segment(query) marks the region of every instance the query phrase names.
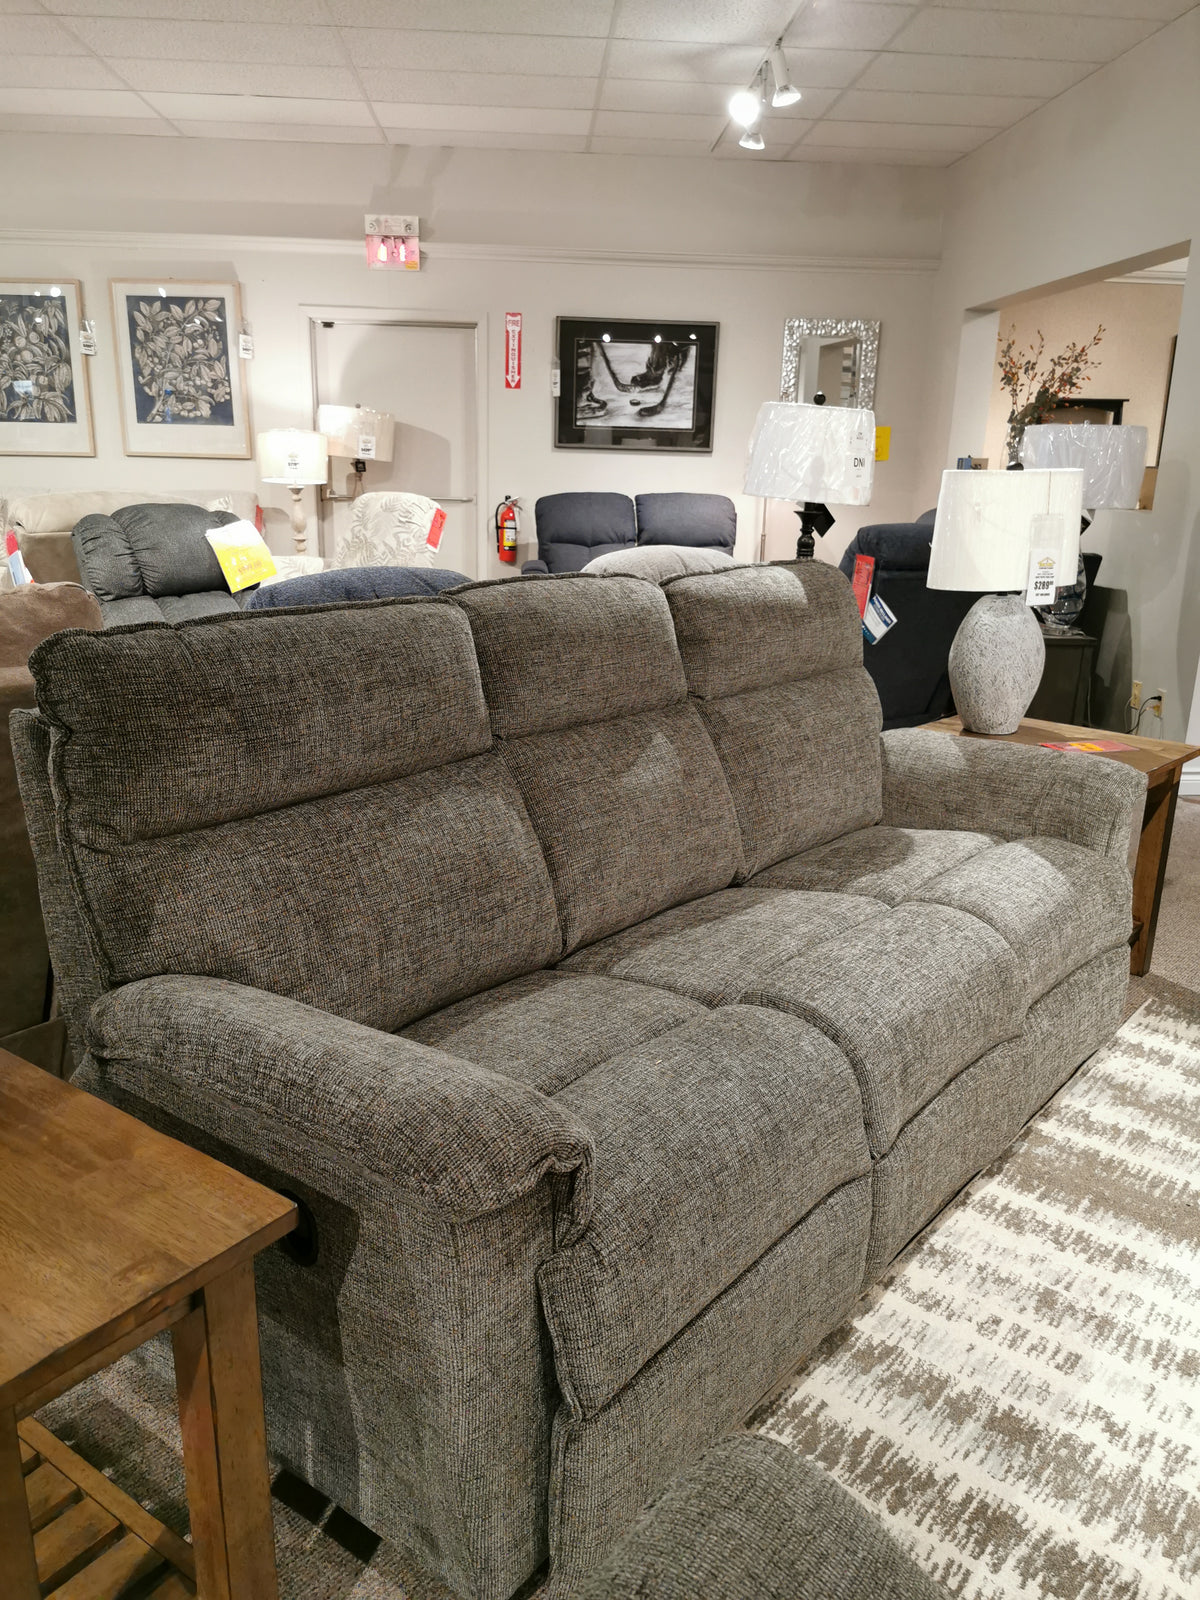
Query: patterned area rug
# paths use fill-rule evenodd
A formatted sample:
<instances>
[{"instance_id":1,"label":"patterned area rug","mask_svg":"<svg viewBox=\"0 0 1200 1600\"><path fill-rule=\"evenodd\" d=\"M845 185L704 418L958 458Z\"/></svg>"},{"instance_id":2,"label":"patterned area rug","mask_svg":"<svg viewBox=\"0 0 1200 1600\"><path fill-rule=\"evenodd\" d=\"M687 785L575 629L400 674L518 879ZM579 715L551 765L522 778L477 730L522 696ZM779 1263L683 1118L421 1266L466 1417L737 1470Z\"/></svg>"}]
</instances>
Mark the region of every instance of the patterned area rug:
<instances>
[{"instance_id":1,"label":"patterned area rug","mask_svg":"<svg viewBox=\"0 0 1200 1600\"><path fill-rule=\"evenodd\" d=\"M817 1460L883 1518L923 1566L961 1600L1191 1600L1200 1595L1200 1007L1181 998L1151 998L1058 1095L1011 1149L912 1244L852 1320L820 1349L783 1396L762 1409L752 1425Z\"/></svg>"}]
</instances>

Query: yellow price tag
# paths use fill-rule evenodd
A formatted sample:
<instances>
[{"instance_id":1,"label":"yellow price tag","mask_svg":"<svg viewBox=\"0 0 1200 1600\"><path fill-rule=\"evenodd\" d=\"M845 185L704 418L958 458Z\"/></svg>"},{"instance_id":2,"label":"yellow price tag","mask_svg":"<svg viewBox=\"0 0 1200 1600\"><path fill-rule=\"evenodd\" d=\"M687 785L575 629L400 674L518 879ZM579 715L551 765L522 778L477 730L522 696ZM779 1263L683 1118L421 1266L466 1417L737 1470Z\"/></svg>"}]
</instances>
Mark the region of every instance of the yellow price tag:
<instances>
[{"instance_id":1,"label":"yellow price tag","mask_svg":"<svg viewBox=\"0 0 1200 1600\"><path fill-rule=\"evenodd\" d=\"M877 425L875 431L875 462L883 462L889 460L890 450L890 438L891 430L890 426L881 426Z\"/></svg>"}]
</instances>

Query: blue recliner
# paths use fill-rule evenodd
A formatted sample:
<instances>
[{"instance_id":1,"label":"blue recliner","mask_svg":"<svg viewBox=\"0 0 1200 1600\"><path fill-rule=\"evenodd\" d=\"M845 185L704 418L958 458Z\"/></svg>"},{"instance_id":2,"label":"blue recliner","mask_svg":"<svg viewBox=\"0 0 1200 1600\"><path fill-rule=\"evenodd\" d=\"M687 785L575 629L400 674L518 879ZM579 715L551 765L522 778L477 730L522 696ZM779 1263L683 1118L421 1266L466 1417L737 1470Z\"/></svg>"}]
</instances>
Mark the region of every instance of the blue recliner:
<instances>
[{"instance_id":1,"label":"blue recliner","mask_svg":"<svg viewBox=\"0 0 1200 1600\"><path fill-rule=\"evenodd\" d=\"M579 571L597 557L639 545L662 544L721 549L731 554L736 536L736 510L730 498L721 495L680 492L637 495L636 504L626 495L610 492L568 492L539 498L535 507L539 557L523 564L523 573L554 574Z\"/></svg>"}]
</instances>

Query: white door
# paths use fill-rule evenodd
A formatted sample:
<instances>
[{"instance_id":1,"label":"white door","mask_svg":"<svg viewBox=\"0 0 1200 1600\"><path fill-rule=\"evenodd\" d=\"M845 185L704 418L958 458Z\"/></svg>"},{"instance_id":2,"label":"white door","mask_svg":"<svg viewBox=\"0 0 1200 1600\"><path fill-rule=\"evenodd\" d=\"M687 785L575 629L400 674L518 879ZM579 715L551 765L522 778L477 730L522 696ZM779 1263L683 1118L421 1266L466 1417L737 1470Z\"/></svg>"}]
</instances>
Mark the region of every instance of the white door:
<instances>
[{"instance_id":1,"label":"white door","mask_svg":"<svg viewBox=\"0 0 1200 1600\"><path fill-rule=\"evenodd\" d=\"M393 462L368 461L362 490L401 490L427 495L442 505L448 516L434 564L478 576L479 522L476 479L477 427L476 327L471 324L443 324L368 320L364 314L357 319L315 320L313 334L316 404L360 405L395 417ZM325 501L322 508L322 552L332 556L337 535L345 530L352 510L349 501ZM334 460L332 475L335 492L343 493L354 476L348 462Z\"/></svg>"}]
</instances>

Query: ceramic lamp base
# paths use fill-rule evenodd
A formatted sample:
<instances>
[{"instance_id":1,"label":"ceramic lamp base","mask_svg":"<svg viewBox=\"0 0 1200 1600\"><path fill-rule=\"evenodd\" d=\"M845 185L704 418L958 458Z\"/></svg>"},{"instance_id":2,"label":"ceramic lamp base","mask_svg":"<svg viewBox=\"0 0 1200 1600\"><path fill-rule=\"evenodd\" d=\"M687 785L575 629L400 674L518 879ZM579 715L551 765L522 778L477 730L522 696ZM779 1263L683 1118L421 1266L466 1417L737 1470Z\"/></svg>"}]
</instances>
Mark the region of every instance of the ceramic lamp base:
<instances>
[{"instance_id":1,"label":"ceramic lamp base","mask_svg":"<svg viewBox=\"0 0 1200 1600\"><path fill-rule=\"evenodd\" d=\"M982 596L967 613L951 645L948 668L950 685L957 711L966 730L984 734L1007 734L1015 732L1041 681L1045 660L1045 643L1034 615L1021 594L997 594Z\"/></svg>"}]
</instances>

